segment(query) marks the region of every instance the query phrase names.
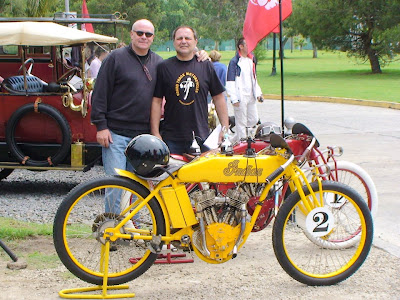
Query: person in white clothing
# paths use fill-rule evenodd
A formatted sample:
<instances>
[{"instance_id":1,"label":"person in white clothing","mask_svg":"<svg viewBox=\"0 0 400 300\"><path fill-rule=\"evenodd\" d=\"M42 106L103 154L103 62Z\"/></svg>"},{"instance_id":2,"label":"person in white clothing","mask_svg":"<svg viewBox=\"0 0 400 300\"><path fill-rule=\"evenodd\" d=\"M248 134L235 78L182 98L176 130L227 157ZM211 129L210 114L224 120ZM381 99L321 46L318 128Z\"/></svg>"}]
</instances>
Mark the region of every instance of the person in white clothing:
<instances>
[{"instance_id":1,"label":"person in white clothing","mask_svg":"<svg viewBox=\"0 0 400 300\"><path fill-rule=\"evenodd\" d=\"M256 73L256 64L254 56L252 53L248 53L248 48L244 38L240 38L237 43L237 53L230 61L227 72L226 92L232 104L234 109L236 132L235 140L247 139L247 128L255 127L259 120L257 108L257 100L263 102L262 92L260 86L258 85Z\"/></svg>"},{"instance_id":2,"label":"person in white clothing","mask_svg":"<svg viewBox=\"0 0 400 300\"><path fill-rule=\"evenodd\" d=\"M107 46L98 46L95 51L95 57L90 64L89 73L89 77L92 78L97 78L98 73L100 69L102 62L107 56L109 53Z\"/></svg>"}]
</instances>

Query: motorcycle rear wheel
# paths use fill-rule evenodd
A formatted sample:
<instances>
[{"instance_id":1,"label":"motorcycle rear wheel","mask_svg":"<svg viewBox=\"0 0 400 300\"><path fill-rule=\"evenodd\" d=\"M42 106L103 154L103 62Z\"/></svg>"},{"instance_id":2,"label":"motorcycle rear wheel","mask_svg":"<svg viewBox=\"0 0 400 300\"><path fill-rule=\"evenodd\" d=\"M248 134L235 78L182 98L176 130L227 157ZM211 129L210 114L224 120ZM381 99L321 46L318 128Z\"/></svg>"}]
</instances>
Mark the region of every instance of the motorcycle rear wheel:
<instances>
[{"instance_id":1,"label":"motorcycle rear wheel","mask_svg":"<svg viewBox=\"0 0 400 300\"><path fill-rule=\"evenodd\" d=\"M310 185L317 195L324 195L321 207L313 206L306 208L297 191L291 194L283 203L274 222L272 239L275 254L282 268L293 278L302 283L313 286L322 286L333 285L346 279L355 273L365 260L372 245L373 233L373 226L371 214L365 202L355 190L338 182L322 181L322 191L319 190L318 181ZM360 235L356 243L344 249L340 243L354 234ZM328 204L330 199L338 199L337 204ZM310 199L310 192L304 188L305 196ZM314 243L315 239L320 239L321 243ZM314 240L309 238L308 235L314 235ZM339 247L333 247L337 241Z\"/></svg>"},{"instance_id":2,"label":"motorcycle rear wheel","mask_svg":"<svg viewBox=\"0 0 400 300\"><path fill-rule=\"evenodd\" d=\"M77 186L68 194L59 207L55 217L53 232L54 244L59 258L69 271L82 280L92 284L103 285L104 269L102 265L105 256L106 242L102 238L104 229L115 227L124 217L119 214L105 212L105 191L120 191L116 197L107 196L107 201L112 202L119 199L127 197L134 200L137 206L150 193L145 187L136 182L126 178L117 176L95 179ZM139 240L118 240L110 243L108 271L108 285L116 285L125 283L134 279L143 274L153 264L157 257L157 253L152 253L149 249L149 241ZM157 200L153 198L131 219L133 225L124 227L125 233L140 234L134 231L140 228L141 234L150 235L165 235L165 220Z\"/></svg>"},{"instance_id":3,"label":"motorcycle rear wheel","mask_svg":"<svg viewBox=\"0 0 400 300\"><path fill-rule=\"evenodd\" d=\"M366 171L359 166L351 162L345 161L337 161L336 165L332 162L329 163L330 172L329 173L329 179L335 181L345 184L355 190L362 198L367 205L371 212L372 218L376 215L378 207L378 198L376 188L373 181ZM313 236L306 231L305 232L309 239L315 243L327 247L331 246L335 249L339 247L343 248L348 248L358 243L360 236L360 232L357 230L348 234L348 236L342 236L340 240L337 240L333 243L329 243L325 240ZM329 180L326 177L325 180Z\"/></svg>"},{"instance_id":4,"label":"motorcycle rear wheel","mask_svg":"<svg viewBox=\"0 0 400 300\"><path fill-rule=\"evenodd\" d=\"M331 177L337 181L347 185L351 187L357 191L367 203L370 210L373 218L376 216L378 208L378 197L376 188L374 183L372 179L366 171L358 165L351 162L338 160L336 163L336 168L334 162L328 163L331 170L330 178Z\"/></svg>"}]
</instances>

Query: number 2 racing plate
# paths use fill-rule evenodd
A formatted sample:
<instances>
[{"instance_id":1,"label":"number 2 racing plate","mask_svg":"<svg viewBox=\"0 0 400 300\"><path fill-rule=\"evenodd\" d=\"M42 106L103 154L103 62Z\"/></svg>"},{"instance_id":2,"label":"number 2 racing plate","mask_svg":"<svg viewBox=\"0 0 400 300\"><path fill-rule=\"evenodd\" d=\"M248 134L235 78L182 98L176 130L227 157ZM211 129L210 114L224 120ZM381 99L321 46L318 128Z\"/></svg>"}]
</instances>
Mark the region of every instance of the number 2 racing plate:
<instances>
[{"instance_id":1,"label":"number 2 racing plate","mask_svg":"<svg viewBox=\"0 0 400 300\"><path fill-rule=\"evenodd\" d=\"M308 214L306 218L306 228L309 233L313 236L317 237L321 237L326 235L330 233L333 229L335 225L335 220L330 208L326 207L317 207Z\"/></svg>"}]
</instances>

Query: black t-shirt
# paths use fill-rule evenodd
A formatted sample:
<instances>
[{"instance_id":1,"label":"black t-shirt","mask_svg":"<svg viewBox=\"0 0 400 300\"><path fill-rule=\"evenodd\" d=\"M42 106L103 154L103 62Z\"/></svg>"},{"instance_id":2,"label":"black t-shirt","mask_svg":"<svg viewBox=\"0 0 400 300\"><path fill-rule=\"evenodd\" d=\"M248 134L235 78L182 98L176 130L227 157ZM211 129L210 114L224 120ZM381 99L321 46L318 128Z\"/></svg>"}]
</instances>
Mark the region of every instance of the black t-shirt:
<instances>
[{"instance_id":1,"label":"black t-shirt","mask_svg":"<svg viewBox=\"0 0 400 300\"><path fill-rule=\"evenodd\" d=\"M160 98L165 97L166 101L164 109L164 120L162 134L163 139L167 140L182 141L191 141L193 138L193 132L203 140L207 138L209 132L208 127L208 114L207 95L209 91L212 96L220 94L225 90L220 81L214 69L213 65L210 61L198 62L196 57L189 61L181 61L175 57L164 61L158 65L156 86L154 96Z\"/></svg>"}]
</instances>

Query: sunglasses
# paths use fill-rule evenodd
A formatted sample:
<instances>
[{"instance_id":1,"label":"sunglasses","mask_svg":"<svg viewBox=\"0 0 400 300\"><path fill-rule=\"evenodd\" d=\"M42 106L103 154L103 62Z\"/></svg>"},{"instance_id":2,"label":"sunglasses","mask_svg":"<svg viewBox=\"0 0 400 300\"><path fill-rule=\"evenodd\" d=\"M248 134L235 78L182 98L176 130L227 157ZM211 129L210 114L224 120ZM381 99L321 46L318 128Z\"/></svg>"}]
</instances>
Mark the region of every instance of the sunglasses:
<instances>
[{"instance_id":1,"label":"sunglasses","mask_svg":"<svg viewBox=\"0 0 400 300\"><path fill-rule=\"evenodd\" d=\"M140 37L144 35L143 34L148 38L152 37L154 34L150 32L137 31L133 30L137 35L138 36Z\"/></svg>"}]
</instances>

